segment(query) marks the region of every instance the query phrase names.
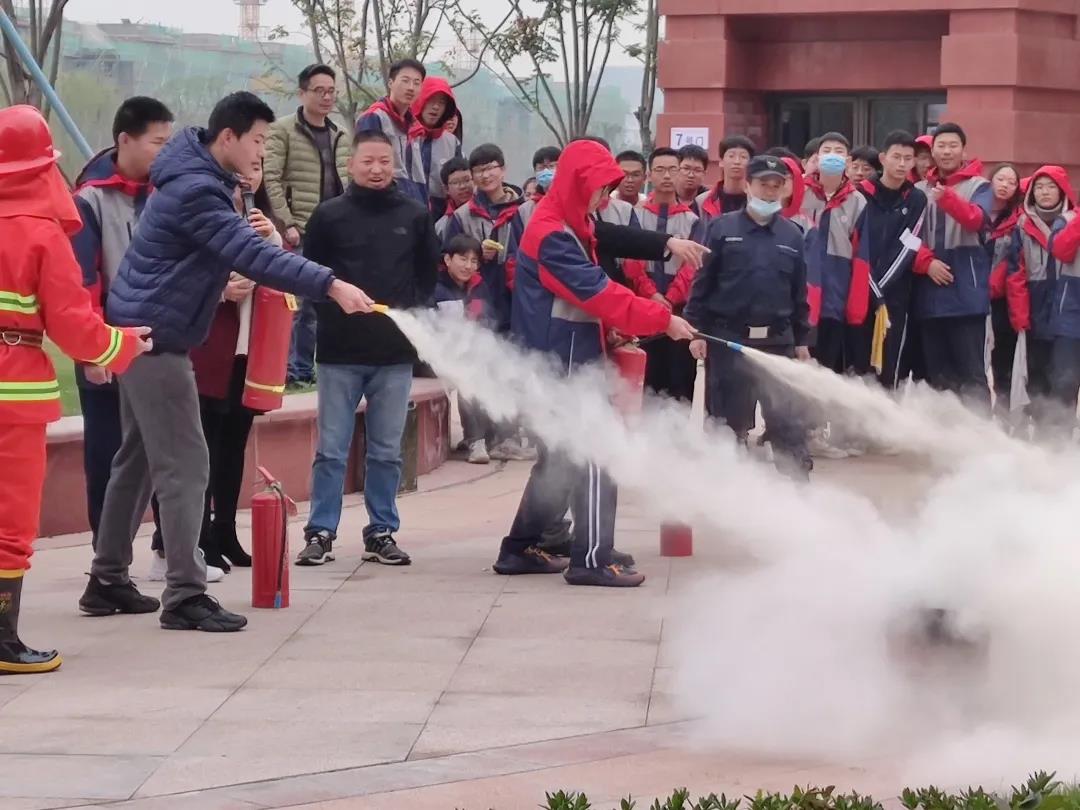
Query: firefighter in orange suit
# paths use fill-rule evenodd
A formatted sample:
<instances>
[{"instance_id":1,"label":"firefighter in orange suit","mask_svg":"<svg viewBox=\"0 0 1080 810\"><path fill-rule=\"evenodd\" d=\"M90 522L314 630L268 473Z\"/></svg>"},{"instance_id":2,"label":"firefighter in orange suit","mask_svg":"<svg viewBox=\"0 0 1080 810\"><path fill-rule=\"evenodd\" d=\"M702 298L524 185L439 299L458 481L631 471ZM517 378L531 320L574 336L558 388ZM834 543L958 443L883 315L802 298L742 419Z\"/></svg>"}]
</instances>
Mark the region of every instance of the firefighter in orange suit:
<instances>
[{"instance_id":1,"label":"firefighter in orange suit","mask_svg":"<svg viewBox=\"0 0 1080 810\"><path fill-rule=\"evenodd\" d=\"M36 109L25 105L0 109L0 674L44 672L56 669L62 661L57 651L36 651L22 644L17 634L22 585L37 532L46 466L46 424L61 417L60 392L55 370L42 345L45 332L60 349L80 362L96 364L120 374L137 355L151 348L146 328L118 329L106 325L93 310L68 238L82 227L74 202L56 163L58 156L46 123Z\"/></svg>"}]
</instances>

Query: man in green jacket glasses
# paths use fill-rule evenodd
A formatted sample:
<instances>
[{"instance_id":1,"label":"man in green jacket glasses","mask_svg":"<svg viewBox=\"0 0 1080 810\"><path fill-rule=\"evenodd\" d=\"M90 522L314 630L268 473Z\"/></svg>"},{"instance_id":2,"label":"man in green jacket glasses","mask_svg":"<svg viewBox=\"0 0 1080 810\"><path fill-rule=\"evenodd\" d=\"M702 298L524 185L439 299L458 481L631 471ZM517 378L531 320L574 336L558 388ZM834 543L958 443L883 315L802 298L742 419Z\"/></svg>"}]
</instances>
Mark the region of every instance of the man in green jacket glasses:
<instances>
[{"instance_id":1,"label":"man in green jacket glasses","mask_svg":"<svg viewBox=\"0 0 1080 810\"><path fill-rule=\"evenodd\" d=\"M287 244L299 249L310 216L321 202L341 194L348 175L347 166L351 141L349 135L332 122L328 116L334 110L336 101L336 73L330 66L315 63L305 68L298 76L300 106L295 114L278 119L272 126L266 149L264 181L275 215L286 228L284 236ZM288 372L288 382L297 386L314 383L315 312L311 302L303 302L295 317Z\"/></svg>"}]
</instances>

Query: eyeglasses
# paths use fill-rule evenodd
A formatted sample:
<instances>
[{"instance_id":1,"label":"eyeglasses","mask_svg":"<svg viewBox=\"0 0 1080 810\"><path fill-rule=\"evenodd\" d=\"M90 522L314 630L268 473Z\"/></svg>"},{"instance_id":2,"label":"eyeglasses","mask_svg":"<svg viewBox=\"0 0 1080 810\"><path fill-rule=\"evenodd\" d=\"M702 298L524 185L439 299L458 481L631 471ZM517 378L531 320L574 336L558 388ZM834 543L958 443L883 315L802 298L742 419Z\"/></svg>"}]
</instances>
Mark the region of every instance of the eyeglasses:
<instances>
[{"instance_id":1,"label":"eyeglasses","mask_svg":"<svg viewBox=\"0 0 1080 810\"><path fill-rule=\"evenodd\" d=\"M450 180L448 184L450 187L457 188L466 188L472 186L472 181L470 177L466 179Z\"/></svg>"},{"instance_id":2,"label":"eyeglasses","mask_svg":"<svg viewBox=\"0 0 1080 810\"><path fill-rule=\"evenodd\" d=\"M695 168L686 166L681 166L683 167L679 167L679 172L687 176L697 176L701 175L705 173L704 169Z\"/></svg>"},{"instance_id":3,"label":"eyeglasses","mask_svg":"<svg viewBox=\"0 0 1080 810\"><path fill-rule=\"evenodd\" d=\"M479 166L472 169L471 171L474 177L481 177L485 175L496 173L504 167L501 164L493 162L484 166Z\"/></svg>"},{"instance_id":4,"label":"eyeglasses","mask_svg":"<svg viewBox=\"0 0 1080 810\"><path fill-rule=\"evenodd\" d=\"M309 92L321 98L331 98L336 96L337 92L336 87L328 87L324 88L320 87L321 88L308 88L307 92Z\"/></svg>"},{"instance_id":5,"label":"eyeglasses","mask_svg":"<svg viewBox=\"0 0 1080 810\"><path fill-rule=\"evenodd\" d=\"M672 176L680 172L678 165L673 167L652 167L651 172L659 176Z\"/></svg>"}]
</instances>

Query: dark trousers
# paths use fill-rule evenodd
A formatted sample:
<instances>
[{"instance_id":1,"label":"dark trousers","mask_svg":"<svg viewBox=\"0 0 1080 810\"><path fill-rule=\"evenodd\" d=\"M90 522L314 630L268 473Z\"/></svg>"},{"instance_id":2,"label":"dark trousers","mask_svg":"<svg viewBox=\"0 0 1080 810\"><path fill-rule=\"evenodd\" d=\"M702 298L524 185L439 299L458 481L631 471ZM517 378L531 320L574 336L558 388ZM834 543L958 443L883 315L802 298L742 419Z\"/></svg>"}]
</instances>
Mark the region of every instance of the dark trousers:
<instances>
[{"instance_id":1,"label":"dark trousers","mask_svg":"<svg viewBox=\"0 0 1080 810\"><path fill-rule=\"evenodd\" d=\"M562 453L549 451L542 442L538 447L538 458L533 467L508 536L504 544L511 552L520 553L531 545L540 545L544 533L563 519L569 501L573 519L573 532L570 561L572 567L603 568L611 563L617 502L617 488L608 474L594 464L574 462Z\"/></svg>"},{"instance_id":2,"label":"dark trousers","mask_svg":"<svg viewBox=\"0 0 1080 810\"><path fill-rule=\"evenodd\" d=\"M1050 351L1049 372L1049 389L1054 405L1051 418L1054 430L1060 432L1062 440L1070 440L1076 423L1076 416L1078 397L1080 390L1080 340L1066 337L1055 337Z\"/></svg>"},{"instance_id":3,"label":"dark trousers","mask_svg":"<svg viewBox=\"0 0 1080 810\"><path fill-rule=\"evenodd\" d=\"M925 363L929 382L935 389L954 392L974 407L989 413L990 407L990 393L985 371L986 316L973 316L934 318L922 320L921 327Z\"/></svg>"},{"instance_id":4,"label":"dark trousers","mask_svg":"<svg viewBox=\"0 0 1080 810\"><path fill-rule=\"evenodd\" d=\"M113 459L120 446L122 438L119 390L114 386L97 386L87 385L78 389L84 423L84 468L87 498L87 512L92 534L92 545L96 548L98 530Z\"/></svg>"},{"instance_id":5,"label":"dark trousers","mask_svg":"<svg viewBox=\"0 0 1080 810\"><path fill-rule=\"evenodd\" d=\"M236 517L244 473L246 447L255 413L241 406L226 407L222 401L200 397L200 415L209 456L209 483L205 493L203 517L198 545L212 558L220 553L221 537L236 536ZM153 550L164 550L156 496L151 500L155 523L152 546Z\"/></svg>"},{"instance_id":6,"label":"dark trousers","mask_svg":"<svg viewBox=\"0 0 1080 810\"><path fill-rule=\"evenodd\" d=\"M659 336L642 345L647 355L645 382L646 387L653 392L689 402L693 399L697 363L690 353L687 342L676 342L665 336Z\"/></svg>"},{"instance_id":7,"label":"dark trousers","mask_svg":"<svg viewBox=\"0 0 1080 810\"><path fill-rule=\"evenodd\" d=\"M756 405L760 400L769 438L773 446L777 469L794 477L805 478L813 466L806 442L807 424L800 414L802 407L800 400L780 382L756 369L744 354L729 350L717 345L709 345L707 357L708 372L707 383L715 387L710 400L717 410L712 416L727 424L741 441L754 426ZM766 353L794 357L793 347L789 346L760 347Z\"/></svg>"},{"instance_id":8,"label":"dark trousers","mask_svg":"<svg viewBox=\"0 0 1080 810\"><path fill-rule=\"evenodd\" d=\"M814 358L820 365L837 373L843 373L846 367L845 336L846 331L844 321L822 318L819 323L813 351Z\"/></svg>"},{"instance_id":9,"label":"dark trousers","mask_svg":"<svg viewBox=\"0 0 1080 810\"><path fill-rule=\"evenodd\" d=\"M1003 298L991 301L991 317L994 340L994 344L991 356L991 367L993 375L993 388L995 395L995 411L1004 415L1010 412L1010 396L1013 364L1017 342L1017 334L1013 329L1009 320L1007 301ZM1031 382L1030 361L1033 341L1029 337L1028 342L1029 364L1029 393Z\"/></svg>"},{"instance_id":10,"label":"dark trousers","mask_svg":"<svg viewBox=\"0 0 1080 810\"><path fill-rule=\"evenodd\" d=\"M864 323L858 326L847 325L845 343L845 355L848 371L860 376L875 374L882 385L889 390L897 388L901 379L902 358L911 335L912 329L908 314L898 307L887 304L891 326L885 336L882 370L879 375L870 365L873 339L874 322L876 313L872 311Z\"/></svg>"}]
</instances>

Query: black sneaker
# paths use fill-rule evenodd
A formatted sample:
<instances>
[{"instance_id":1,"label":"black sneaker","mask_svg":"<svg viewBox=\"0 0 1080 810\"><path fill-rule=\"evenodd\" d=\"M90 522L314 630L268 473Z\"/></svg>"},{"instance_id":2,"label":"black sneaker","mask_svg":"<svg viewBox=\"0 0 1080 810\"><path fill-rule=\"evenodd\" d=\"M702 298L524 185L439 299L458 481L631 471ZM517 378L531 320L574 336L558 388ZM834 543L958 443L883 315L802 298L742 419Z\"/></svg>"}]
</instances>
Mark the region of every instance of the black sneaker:
<instances>
[{"instance_id":1,"label":"black sneaker","mask_svg":"<svg viewBox=\"0 0 1080 810\"><path fill-rule=\"evenodd\" d=\"M226 610L213 598L205 594L199 594L180 603L176 608L162 611L160 618L161 628L172 630L197 630L207 632L237 632L247 625L247 618Z\"/></svg>"},{"instance_id":2,"label":"black sneaker","mask_svg":"<svg viewBox=\"0 0 1080 810\"><path fill-rule=\"evenodd\" d=\"M335 560L332 550L333 541L336 536L327 530L319 530L305 535L306 546L299 554L295 565L304 566L312 566L321 565Z\"/></svg>"},{"instance_id":3,"label":"black sneaker","mask_svg":"<svg viewBox=\"0 0 1080 810\"><path fill-rule=\"evenodd\" d=\"M609 587L636 587L643 583L645 579L644 575L614 564L601 568L574 567L569 569L563 574L567 584Z\"/></svg>"},{"instance_id":4,"label":"black sneaker","mask_svg":"<svg viewBox=\"0 0 1080 810\"><path fill-rule=\"evenodd\" d=\"M610 553L610 558L612 563L622 568L630 570L634 569L636 562L632 554L612 549Z\"/></svg>"},{"instance_id":5,"label":"black sneaker","mask_svg":"<svg viewBox=\"0 0 1080 810\"><path fill-rule=\"evenodd\" d=\"M411 565L411 559L408 554L398 547L391 533L374 534L365 538L365 550L361 558L366 561L374 561L386 565Z\"/></svg>"},{"instance_id":6,"label":"black sneaker","mask_svg":"<svg viewBox=\"0 0 1080 810\"><path fill-rule=\"evenodd\" d=\"M96 577L91 575L84 593L79 601L79 611L91 616L107 616L115 613L128 614L142 614L156 612L160 607L160 601L153 597L142 595L131 582L120 584L103 584Z\"/></svg>"},{"instance_id":7,"label":"black sneaker","mask_svg":"<svg viewBox=\"0 0 1080 810\"><path fill-rule=\"evenodd\" d=\"M530 546L519 553L508 551L505 547L500 550L499 558L493 565L493 570L497 573L503 575L554 574L565 572L568 565L568 560L555 558L545 551L535 546Z\"/></svg>"}]
</instances>

